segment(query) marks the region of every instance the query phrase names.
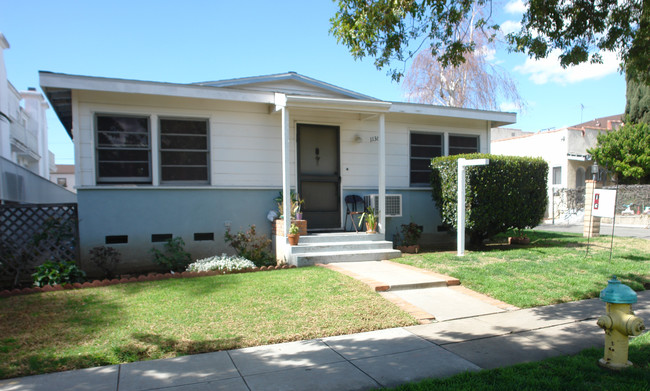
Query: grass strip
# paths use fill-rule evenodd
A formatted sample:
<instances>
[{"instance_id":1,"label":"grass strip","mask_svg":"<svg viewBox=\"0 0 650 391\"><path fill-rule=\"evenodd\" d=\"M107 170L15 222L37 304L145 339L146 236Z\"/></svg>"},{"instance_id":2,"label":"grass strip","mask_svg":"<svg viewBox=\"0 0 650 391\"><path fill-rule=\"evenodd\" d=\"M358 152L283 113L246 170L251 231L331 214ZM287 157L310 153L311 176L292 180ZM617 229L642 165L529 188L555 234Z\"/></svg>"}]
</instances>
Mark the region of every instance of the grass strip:
<instances>
[{"instance_id":1,"label":"grass strip","mask_svg":"<svg viewBox=\"0 0 650 391\"><path fill-rule=\"evenodd\" d=\"M547 390L565 390L578 391L611 390L646 391L650 389L650 334L646 333L631 340L629 351L629 358L635 366L619 372L602 368L597 365L597 361L603 357L603 349L587 349L576 355L557 357L538 362L521 364L509 367L470 373L465 373L444 379L429 379L403 385L390 390L395 391L430 391L439 390L454 391L467 390L498 391Z\"/></svg>"}]
</instances>

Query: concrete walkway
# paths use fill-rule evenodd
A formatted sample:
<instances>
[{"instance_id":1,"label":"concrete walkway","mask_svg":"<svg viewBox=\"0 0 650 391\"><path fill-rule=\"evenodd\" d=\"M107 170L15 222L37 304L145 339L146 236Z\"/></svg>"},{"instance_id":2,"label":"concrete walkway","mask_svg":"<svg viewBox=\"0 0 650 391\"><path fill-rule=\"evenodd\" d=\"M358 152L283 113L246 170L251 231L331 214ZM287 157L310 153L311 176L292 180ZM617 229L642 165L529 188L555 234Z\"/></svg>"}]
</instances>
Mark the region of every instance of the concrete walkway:
<instances>
[{"instance_id":1,"label":"concrete walkway","mask_svg":"<svg viewBox=\"0 0 650 391\"><path fill-rule=\"evenodd\" d=\"M71 390L171 390L175 391L224 390L367 390L394 386L431 377L445 377L464 372L512 365L560 355L573 354L590 347L603 347L605 333L596 326L596 319L604 312L605 304L596 299L522 310L488 301L481 295L472 295L435 274L413 275L405 267L378 263L369 268L365 277L360 274L364 268L353 270L357 265L349 266L348 272L367 282L386 285L386 280L398 289L390 294L402 294L413 289L400 290L398 282L411 288L416 284L424 284L421 291L438 290L446 293L431 293L433 301L421 303L420 312L433 312L431 319L444 320L416 326L203 354L160 360L139 362L14 379L0 380L0 391ZM638 315L650 324L650 290L638 293L639 302L632 307ZM440 283L436 278L446 282L442 287L427 287L428 283ZM455 300L453 304L442 310L448 300ZM465 306L478 307L470 311ZM338 264L331 267L345 268Z\"/></svg>"}]
</instances>

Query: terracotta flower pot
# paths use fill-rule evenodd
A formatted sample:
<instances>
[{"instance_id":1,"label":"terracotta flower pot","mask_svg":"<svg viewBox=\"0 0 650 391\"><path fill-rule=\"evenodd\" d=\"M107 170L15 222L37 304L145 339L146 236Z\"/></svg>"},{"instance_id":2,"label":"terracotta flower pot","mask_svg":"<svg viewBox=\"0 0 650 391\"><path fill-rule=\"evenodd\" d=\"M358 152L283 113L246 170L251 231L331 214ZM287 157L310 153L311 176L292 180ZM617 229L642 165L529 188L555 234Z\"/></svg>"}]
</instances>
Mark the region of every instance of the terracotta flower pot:
<instances>
[{"instance_id":1,"label":"terracotta flower pot","mask_svg":"<svg viewBox=\"0 0 650 391\"><path fill-rule=\"evenodd\" d=\"M293 246L296 245L298 245L300 234L289 234L288 237L289 244Z\"/></svg>"},{"instance_id":2,"label":"terracotta flower pot","mask_svg":"<svg viewBox=\"0 0 650 391\"><path fill-rule=\"evenodd\" d=\"M368 224L370 223L366 223L366 233L370 233L372 234L377 233L376 229L377 225L376 221L375 223L372 227Z\"/></svg>"}]
</instances>

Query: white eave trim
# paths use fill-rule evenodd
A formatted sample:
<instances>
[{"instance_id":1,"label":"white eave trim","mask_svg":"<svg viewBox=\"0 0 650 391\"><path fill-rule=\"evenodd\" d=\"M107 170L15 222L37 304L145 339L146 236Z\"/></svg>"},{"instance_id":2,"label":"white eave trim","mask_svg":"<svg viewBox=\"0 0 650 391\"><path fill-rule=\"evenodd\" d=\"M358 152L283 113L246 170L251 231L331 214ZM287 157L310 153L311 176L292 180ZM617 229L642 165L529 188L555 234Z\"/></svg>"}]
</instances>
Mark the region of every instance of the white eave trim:
<instances>
[{"instance_id":1,"label":"white eave trim","mask_svg":"<svg viewBox=\"0 0 650 391\"><path fill-rule=\"evenodd\" d=\"M39 71L41 87L53 88L123 93L158 95L176 97L208 99L272 104L275 102L273 92L248 91L197 85L169 83L109 78L61 74Z\"/></svg>"},{"instance_id":2,"label":"white eave trim","mask_svg":"<svg viewBox=\"0 0 650 391\"><path fill-rule=\"evenodd\" d=\"M276 93L275 98L276 111L282 107L311 109L316 110L329 110L359 113L377 113L388 112L392 104L391 102L350 99L344 99L302 96L288 95Z\"/></svg>"},{"instance_id":3,"label":"white eave trim","mask_svg":"<svg viewBox=\"0 0 650 391\"><path fill-rule=\"evenodd\" d=\"M441 106L407 103L393 102L391 107L389 113L395 113L410 114L445 117L469 119L487 121L491 121L493 127L501 126L516 123L516 113L512 113L491 111L468 109Z\"/></svg>"}]
</instances>

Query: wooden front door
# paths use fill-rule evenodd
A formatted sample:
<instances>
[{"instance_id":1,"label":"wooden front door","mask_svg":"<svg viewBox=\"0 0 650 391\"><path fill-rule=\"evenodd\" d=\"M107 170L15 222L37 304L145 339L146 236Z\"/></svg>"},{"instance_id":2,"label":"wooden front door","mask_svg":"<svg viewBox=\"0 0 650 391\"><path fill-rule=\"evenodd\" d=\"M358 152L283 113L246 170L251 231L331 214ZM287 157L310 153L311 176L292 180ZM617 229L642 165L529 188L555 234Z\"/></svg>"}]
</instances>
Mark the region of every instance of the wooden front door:
<instances>
[{"instance_id":1,"label":"wooden front door","mask_svg":"<svg viewBox=\"0 0 650 391\"><path fill-rule=\"evenodd\" d=\"M341 227L340 172L339 127L333 126L298 124L297 129L298 157L298 187L300 196L304 200L303 211L303 216L308 222L309 229L333 229Z\"/></svg>"}]
</instances>

